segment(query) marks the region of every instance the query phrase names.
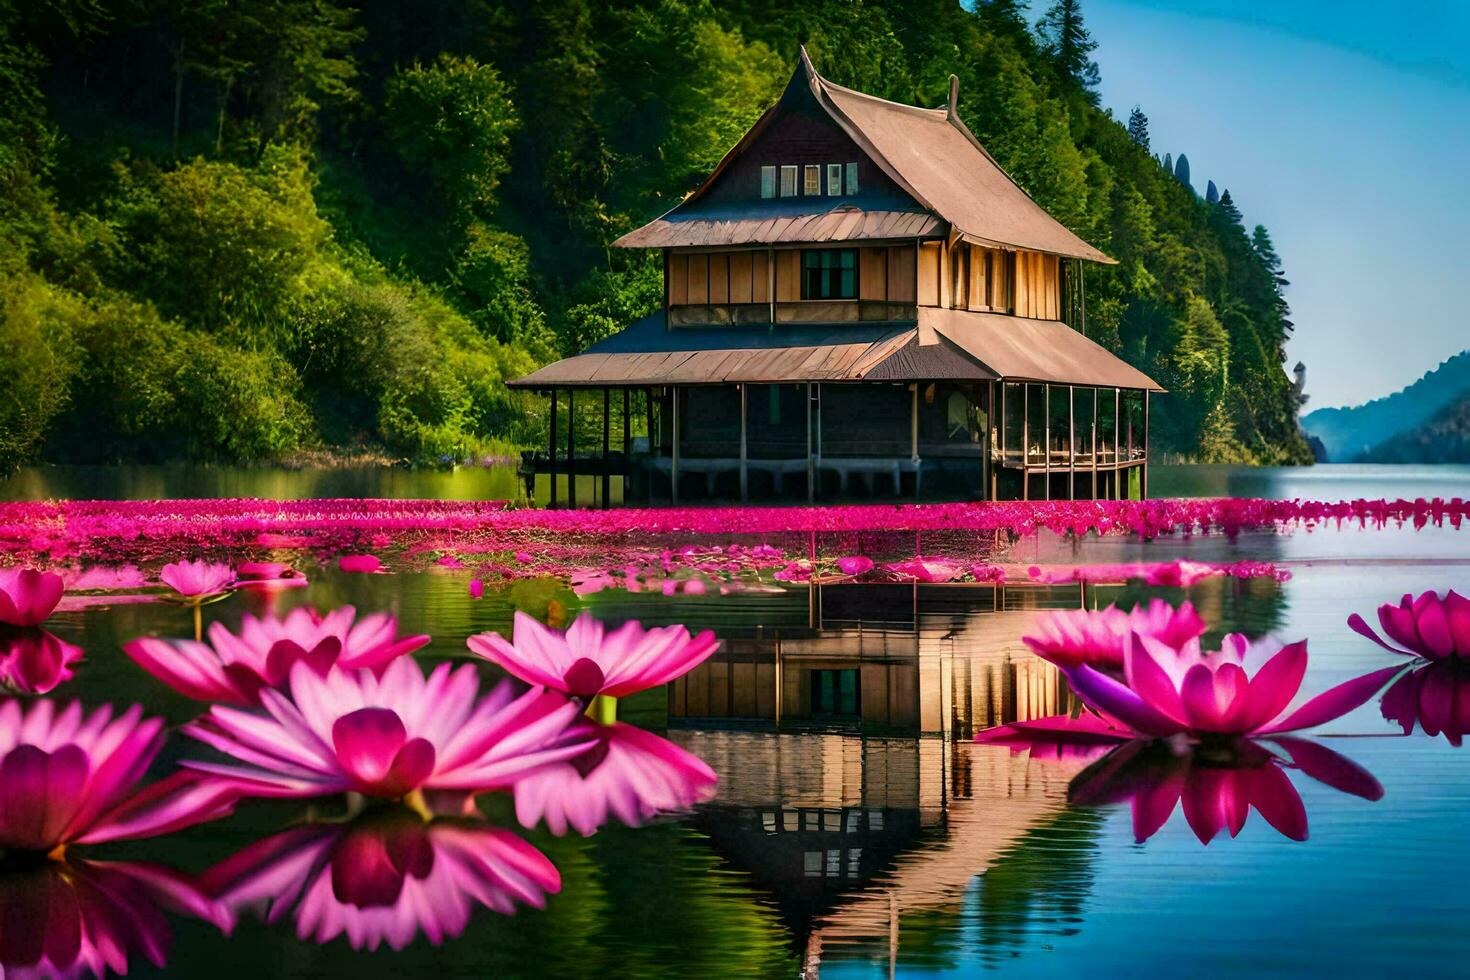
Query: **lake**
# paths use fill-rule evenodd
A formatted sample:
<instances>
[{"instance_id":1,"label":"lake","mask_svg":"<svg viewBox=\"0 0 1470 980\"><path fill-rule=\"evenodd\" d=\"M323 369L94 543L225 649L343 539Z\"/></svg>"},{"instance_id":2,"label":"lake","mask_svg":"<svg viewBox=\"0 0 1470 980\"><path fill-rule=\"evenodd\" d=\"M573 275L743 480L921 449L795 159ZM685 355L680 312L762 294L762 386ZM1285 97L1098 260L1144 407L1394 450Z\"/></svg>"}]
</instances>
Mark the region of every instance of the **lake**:
<instances>
[{"instance_id":1,"label":"lake","mask_svg":"<svg viewBox=\"0 0 1470 980\"><path fill-rule=\"evenodd\" d=\"M1407 736L1378 698L1305 733L1331 766L1292 756L1181 759L1158 748L1114 771L1100 751L1070 754L975 743L974 734L997 725L1077 711L1064 677L1024 644L1055 611L1162 600L1199 609L1209 650L1229 631L1309 642L1303 696L1406 661L1348 629L1347 617L1425 590L1470 592L1470 548L1458 520L1369 522L1314 521L1165 535L924 532L923 556L972 569L945 582L901 581L908 531L769 538L688 535L688 554L577 594L549 576L500 582L493 570L511 563L564 571L563 535L528 535L515 547L479 528L410 541L399 531L350 540L382 557L387 575L342 572L340 540L330 547L265 528L248 549L202 541L197 552L229 561L276 558L304 573L306 587L239 591L200 608L200 630L301 607L392 613L399 633L432 637L414 656L424 665L473 663L486 687L505 672L470 655L465 638L493 630L510 636L516 609L562 624L577 616L714 630L721 648L683 677L619 700L617 718L702 759L718 779L691 807L632 822L609 818L591 835L523 826L507 792L480 796L481 817L423 819L401 805L354 810L353 798L242 800L230 816L176 832L67 850L66 864L10 855L0 860L0 966L35 964L42 921L64 920L74 891L82 936L112 936L132 975L491 976L814 977L965 976L994 971L1016 976L1463 976L1470 948L1457 895L1470 869L1470 768L1452 736L1470 726L1457 674L1415 703L1422 715ZM86 654L51 700L141 705L173 727L199 717L202 705L162 685L120 651L133 637L193 637L192 610L158 600L157 566L178 554L123 533L100 554L80 548L57 565L137 562L139 581L74 584L44 628ZM516 495L510 470L301 472L137 467L126 469L35 468L0 484L0 498L314 497L379 496L490 499ZM1155 468L1150 485L1159 495L1345 499L1470 498L1470 468L1321 466L1310 469ZM848 580L813 587L789 572L806 546L823 564L839 553L874 557L879 566ZM1083 587L1063 580L1070 570L1122 564L1198 572L1187 585L1107 574ZM205 748L174 730L154 767L160 774ZM1170 803L1167 818L1144 834L1134 816L1141 800Z\"/></svg>"}]
</instances>

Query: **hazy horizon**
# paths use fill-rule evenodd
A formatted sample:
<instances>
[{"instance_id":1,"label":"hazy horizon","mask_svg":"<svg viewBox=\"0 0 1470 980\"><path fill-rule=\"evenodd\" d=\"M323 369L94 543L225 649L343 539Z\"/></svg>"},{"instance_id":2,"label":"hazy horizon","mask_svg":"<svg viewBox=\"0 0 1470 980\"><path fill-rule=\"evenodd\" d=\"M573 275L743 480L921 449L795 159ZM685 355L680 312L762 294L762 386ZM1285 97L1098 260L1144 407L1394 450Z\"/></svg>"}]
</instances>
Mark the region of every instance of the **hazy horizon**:
<instances>
[{"instance_id":1,"label":"hazy horizon","mask_svg":"<svg viewBox=\"0 0 1470 980\"><path fill-rule=\"evenodd\" d=\"M1470 28L1470 5L1423 1L1400 4L1392 20L1360 0L1275 4L1221 0L1086 0L1082 10L1098 47L1103 105L1123 120L1136 103L1148 114L1154 152L1188 155L1195 190L1203 195L1207 179L1230 191L1248 225L1266 224L1283 258L1296 331L1288 346L1288 371L1300 359L1307 367L1308 410L1361 403L1403 388L1470 344L1460 302L1460 219L1470 213L1470 126L1470 53L1461 42ZM1033 18L1046 5L1033 0Z\"/></svg>"}]
</instances>

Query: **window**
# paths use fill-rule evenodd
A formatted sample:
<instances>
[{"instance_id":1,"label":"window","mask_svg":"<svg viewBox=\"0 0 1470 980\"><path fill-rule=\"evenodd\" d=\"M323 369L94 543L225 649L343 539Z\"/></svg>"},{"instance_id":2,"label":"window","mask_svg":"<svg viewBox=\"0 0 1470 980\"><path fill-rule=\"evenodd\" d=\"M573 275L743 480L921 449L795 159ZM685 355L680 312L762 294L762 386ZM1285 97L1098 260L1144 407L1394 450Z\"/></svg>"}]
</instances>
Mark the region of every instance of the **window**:
<instances>
[{"instance_id":1,"label":"window","mask_svg":"<svg viewBox=\"0 0 1470 980\"><path fill-rule=\"evenodd\" d=\"M821 196L821 168L817 165L805 165L804 170L804 188L803 192L805 196Z\"/></svg>"},{"instance_id":2,"label":"window","mask_svg":"<svg viewBox=\"0 0 1470 980\"><path fill-rule=\"evenodd\" d=\"M797 196L797 178L798 168L793 165L783 165L780 169L780 197L786 197Z\"/></svg>"},{"instance_id":3,"label":"window","mask_svg":"<svg viewBox=\"0 0 1470 980\"><path fill-rule=\"evenodd\" d=\"M843 169L842 164L829 164L826 169L827 171L827 196L838 196L842 194Z\"/></svg>"},{"instance_id":4,"label":"window","mask_svg":"<svg viewBox=\"0 0 1470 980\"><path fill-rule=\"evenodd\" d=\"M822 669L811 671L812 711L812 717L831 716L855 716L861 714L861 700L859 671L855 669Z\"/></svg>"},{"instance_id":5,"label":"window","mask_svg":"<svg viewBox=\"0 0 1470 980\"><path fill-rule=\"evenodd\" d=\"M845 194L850 196L858 194L858 166L856 162L850 162L846 164L846 173Z\"/></svg>"},{"instance_id":6,"label":"window","mask_svg":"<svg viewBox=\"0 0 1470 980\"><path fill-rule=\"evenodd\" d=\"M857 299L857 249L822 249L803 251L802 300L828 299Z\"/></svg>"},{"instance_id":7,"label":"window","mask_svg":"<svg viewBox=\"0 0 1470 980\"><path fill-rule=\"evenodd\" d=\"M777 168L773 166L761 166L760 171L760 196L764 199L776 197L776 184Z\"/></svg>"}]
</instances>

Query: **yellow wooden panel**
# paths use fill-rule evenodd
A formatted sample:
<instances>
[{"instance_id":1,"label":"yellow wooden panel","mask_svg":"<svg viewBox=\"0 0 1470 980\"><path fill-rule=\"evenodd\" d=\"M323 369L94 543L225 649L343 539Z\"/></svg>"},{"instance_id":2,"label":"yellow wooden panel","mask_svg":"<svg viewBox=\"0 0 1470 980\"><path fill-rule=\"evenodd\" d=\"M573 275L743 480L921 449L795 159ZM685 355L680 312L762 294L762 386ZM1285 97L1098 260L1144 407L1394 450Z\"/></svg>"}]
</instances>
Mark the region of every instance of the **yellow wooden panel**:
<instances>
[{"instance_id":1,"label":"yellow wooden panel","mask_svg":"<svg viewBox=\"0 0 1470 980\"><path fill-rule=\"evenodd\" d=\"M893 246L888 249L887 262L887 301L897 303L914 303L916 298L916 277L914 248L910 246Z\"/></svg>"},{"instance_id":2,"label":"yellow wooden panel","mask_svg":"<svg viewBox=\"0 0 1470 980\"><path fill-rule=\"evenodd\" d=\"M1047 289L1048 319L1060 319L1061 293L1060 259L1056 256L1048 256L1048 284Z\"/></svg>"},{"instance_id":3,"label":"yellow wooden panel","mask_svg":"<svg viewBox=\"0 0 1470 980\"><path fill-rule=\"evenodd\" d=\"M668 260L668 292L670 305L682 305L687 304L687 279L688 257L686 253L670 253Z\"/></svg>"},{"instance_id":4,"label":"yellow wooden panel","mask_svg":"<svg viewBox=\"0 0 1470 980\"><path fill-rule=\"evenodd\" d=\"M860 291L859 295L861 300L882 301L887 299L887 285L886 250L881 247L866 247L861 249L859 276Z\"/></svg>"},{"instance_id":5,"label":"yellow wooden panel","mask_svg":"<svg viewBox=\"0 0 1470 980\"><path fill-rule=\"evenodd\" d=\"M787 249L775 252L776 272L776 302L793 302L801 300L800 275L800 251Z\"/></svg>"},{"instance_id":6,"label":"yellow wooden panel","mask_svg":"<svg viewBox=\"0 0 1470 980\"><path fill-rule=\"evenodd\" d=\"M768 259L768 252L760 251L751 254L752 267L751 272L751 301L755 303L769 303L771 298L770 293Z\"/></svg>"},{"instance_id":7,"label":"yellow wooden panel","mask_svg":"<svg viewBox=\"0 0 1470 980\"><path fill-rule=\"evenodd\" d=\"M709 302L708 283L708 261L709 257L707 253L691 253L689 257L688 278L688 303L696 305L704 305Z\"/></svg>"},{"instance_id":8,"label":"yellow wooden panel","mask_svg":"<svg viewBox=\"0 0 1470 980\"><path fill-rule=\"evenodd\" d=\"M1012 307L1011 289L1012 285L1010 272L1012 257L1011 253L996 250L993 254L991 270L991 295L990 304L993 309L1004 311L1010 311Z\"/></svg>"},{"instance_id":9,"label":"yellow wooden panel","mask_svg":"<svg viewBox=\"0 0 1470 980\"><path fill-rule=\"evenodd\" d=\"M958 242L951 250L950 268L951 272L952 292L950 305L955 308L966 308L969 304L970 275L969 271L972 254L968 243Z\"/></svg>"},{"instance_id":10,"label":"yellow wooden panel","mask_svg":"<svg viewBox=\"0 0 1470 980\"><path fill-rule=\"evenodd\" d=\"M940 284L941 254L940 243L921 243L918 255L917 284L917 305L928 306L940 306Z\"/></svg>"},{"instance_id":11,"label":"yellow wooden panel","mask_svg":"<svg viewBox=\"0 0 1470 980\"><path fill-rule=\"evenodd\" d=\"M743 304L752 302L752 285L751 281L752 255L748 252L737 252L729 254L729 302L733 304Z\"/></svg>"},{"instance_id":12,"label":"yellow wooden panel","mask_svg":"<svg viewBox=\"0 0 1470 980\"><path fill-rule=\"evenodd\" d=\"M728 303L730 294L730 269L728 253L716 253L709 256L709 283L708 290L710 303L720 305Z\"/></svg>"},{"instance_id":13,"label":"yellow wooden panel","mask_svg":"<svg viewBox=\"0 0 1470 980\"><path fill-rule=\"evenodd\" d=\"M984 308L988 302L988 282L987 269L991 254L990 250L972 246L970 254L968 306L972 309Z\"/></svg>"},{"instance_id":14,"label":"yellow wooden panel","mask_svg":"<svg viewBox=\"0 0 1470 980\"><path fill-rule=\"evenodd\" d=\"M728 717L730 713L730 691L729 682L730 664L723 661L711 660L706 662L709 680L707 714L712 717Z\"/></svg>"}]
</instances>

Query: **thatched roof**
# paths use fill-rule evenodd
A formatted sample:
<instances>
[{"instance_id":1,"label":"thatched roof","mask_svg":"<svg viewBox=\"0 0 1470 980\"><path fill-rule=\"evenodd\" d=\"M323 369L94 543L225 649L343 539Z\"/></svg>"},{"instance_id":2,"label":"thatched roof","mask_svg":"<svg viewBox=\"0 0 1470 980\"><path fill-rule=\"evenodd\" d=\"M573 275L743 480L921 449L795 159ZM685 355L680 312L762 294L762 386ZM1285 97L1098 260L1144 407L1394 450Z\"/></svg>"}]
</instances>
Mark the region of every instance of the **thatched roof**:
<instances>
[{"instance_id":1,"label":"thatched roof","mask_svg":"<svg viewBox=\"0 0 1470 980\"><path fill-rule=\"evenodd\" d=\"M661 217L613 243L622 247L662 247L829 240L836 225L830 216L840 199L805 197L777 201L756 199L741 207L721 206L716 212L703 200L706 191L794 96L809 96L912 200L915 212L938 220L928 228L887 200L866 202L860 199L843 201L849 210L883 212L884 218L862 225L849 221L848 239L939 236L948 232L978 244L1040 251L1068 257L1109 263L1113 260L1075 235L1038 205L1011 179L962 122L953 108L925 109L887 101L831 83L816 72L803 47L797 68L782 100L771 107L686 200ZM799 223L774 221L796 207L810 218L824 218L809 226L823 237L801 239Z\"/></svg>"}]
</instances>

